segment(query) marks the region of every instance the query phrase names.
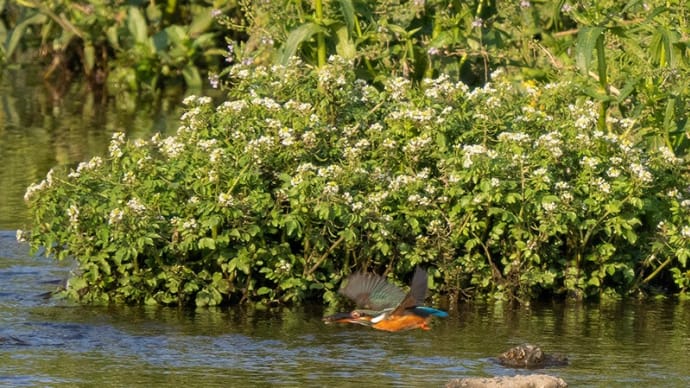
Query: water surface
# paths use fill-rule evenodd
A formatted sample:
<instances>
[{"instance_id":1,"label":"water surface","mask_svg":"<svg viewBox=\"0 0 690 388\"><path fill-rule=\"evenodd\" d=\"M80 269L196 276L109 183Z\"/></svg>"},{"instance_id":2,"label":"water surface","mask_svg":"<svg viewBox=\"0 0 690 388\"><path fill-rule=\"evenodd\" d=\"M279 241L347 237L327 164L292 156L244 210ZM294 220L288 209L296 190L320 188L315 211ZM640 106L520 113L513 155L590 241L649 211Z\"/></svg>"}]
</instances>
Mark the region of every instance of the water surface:
<instances>
[{"instance_id":1,"label":"water surface","mask_svg":"<svg viewBox=\"0 0 690 388\"><path fill-rule=\"evenodd\" d=\"M552 304L514 310L501 306L465 305L452 311L448 319L434 321L432 330L388 333L357 326L323 324L320 319L326 311L320 306L262 309L245 307L189 309L150 307L84 307L53 299L44 299L42 294L55 288L56 282L68 275L70 267L42 258L30 257L26 247L15 243L13 232L1 232L0 240L0 384L12 386L178 386L182 384L197 386L297 386L441 386L450 379L460 377L547 373L562 377L573 386L656 386L679 387L690 386L690 306L681 302L658 301L581 305ZM496 364L494 357L507 348L524 342L537 343L547 352L566 353L570 360L568 366L529 371L506 368Z\"/></svg>"},{"instance_id":2,"label":"water surface","mask_svg":"<svg viewBox=\"0 0 690 388\"><path fill-rule=\"evenodd\" d=\"M30 184L40 182L51 168L58 165L75 165L94 156L106 153L110 138L114 132L124 132L132 137L148 137L157 132L170 133L177 128L178 118L182 111L180 101L183 97L178 93L141 98L123 93L113 96L95 92L82 83L74 83L62 90L56 90L53 85L43 82L39 69L0 70L0 230L23 228L28 215L23 200L24 191Z\"/></svg>"}]
</instances>

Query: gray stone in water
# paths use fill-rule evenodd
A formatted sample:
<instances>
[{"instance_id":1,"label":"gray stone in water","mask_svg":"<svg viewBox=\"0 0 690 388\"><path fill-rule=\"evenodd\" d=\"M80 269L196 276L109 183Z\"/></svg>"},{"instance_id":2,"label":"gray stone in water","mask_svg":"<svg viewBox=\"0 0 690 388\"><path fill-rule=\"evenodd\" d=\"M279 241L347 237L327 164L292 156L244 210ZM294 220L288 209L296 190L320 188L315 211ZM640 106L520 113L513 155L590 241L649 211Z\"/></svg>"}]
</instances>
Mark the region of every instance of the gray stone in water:
<instances>
[{"instance_id":1,"label":"gray stone in water","mask_svg":"<svg viewBox=\"0 0 690 388\"><path fill-rule=\"evenodd\" d=\"M446 384L447 388L535 388L564 388L568 386L564 380L558 377L541 374L536 374L532 375L502 376L501 377L483 378L478 377L474 378L469 378L453 379Z\"/></svg>"}]
</instances>

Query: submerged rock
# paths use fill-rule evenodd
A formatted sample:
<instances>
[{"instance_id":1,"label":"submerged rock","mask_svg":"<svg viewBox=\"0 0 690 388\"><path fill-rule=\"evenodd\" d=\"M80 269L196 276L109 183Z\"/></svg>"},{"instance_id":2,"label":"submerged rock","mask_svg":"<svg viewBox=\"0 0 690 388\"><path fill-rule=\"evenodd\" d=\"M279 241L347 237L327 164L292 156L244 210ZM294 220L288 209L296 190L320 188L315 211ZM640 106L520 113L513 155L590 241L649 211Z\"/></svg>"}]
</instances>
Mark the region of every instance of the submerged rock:
<instances>
[{"instance_id":1,"label":"submerged rock","mask_svg":"<svg viewBox=\"0 0 690 388\"><path fill-rule=\"evenodd\" d=\"M461 387L470 388L563 388L568 386L564 380L558 377L541 374L527 375L506 376L487 378L469 378L453 379L446 384L446 388L457 388Z\"/></svg>"},{"instance_id":2,"label":"submerged rock","mask_svg":"<svg viewBox=\"0 0 690 388\"><path fill-rule=\"evenodd\" d=\"M27 346L30 344L29 343L21 339L11 335L6 337L4 336L0 336L0 345L22 346Z\"/></svg>"},{"instance_id":3,"label":"submerged rock","mask_svg":"<svg viewBox=\"0 0 690 388\"><path fill-rule=\"evenodd\" d=\"M566 356L561 354L545 354L540 347L530 344L521 344L510 349L498 356L498 362L502 365L514 368L541 368L553 366L561 366L569 364Z\"/></svg>"}]
</instances>

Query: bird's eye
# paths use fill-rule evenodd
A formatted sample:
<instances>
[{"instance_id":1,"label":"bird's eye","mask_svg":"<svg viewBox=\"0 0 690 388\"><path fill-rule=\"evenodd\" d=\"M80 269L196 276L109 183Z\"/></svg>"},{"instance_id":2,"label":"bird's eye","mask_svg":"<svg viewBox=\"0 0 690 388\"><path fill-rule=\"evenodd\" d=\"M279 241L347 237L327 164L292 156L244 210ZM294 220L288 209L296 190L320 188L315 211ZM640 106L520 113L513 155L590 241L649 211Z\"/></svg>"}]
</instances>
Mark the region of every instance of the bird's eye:
<instances>
[{"instance_id":1,"label":"bird's eye","mask_svg":"<svg viewBox=\"0 0 690 388\"><path fill-rule=\"evenodd\" d=\"M360 317L360 313L356 311L353 311L352 314L351 314L353 318L358 318Z\"/></svg>"}]
</instances>

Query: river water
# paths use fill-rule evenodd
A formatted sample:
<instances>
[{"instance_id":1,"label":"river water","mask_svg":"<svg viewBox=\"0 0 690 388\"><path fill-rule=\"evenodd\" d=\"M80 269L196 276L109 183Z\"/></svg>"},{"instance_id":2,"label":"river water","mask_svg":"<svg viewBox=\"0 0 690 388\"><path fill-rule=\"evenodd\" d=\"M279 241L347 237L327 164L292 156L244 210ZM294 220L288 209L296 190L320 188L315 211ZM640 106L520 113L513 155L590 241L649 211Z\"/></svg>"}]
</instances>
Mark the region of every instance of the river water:
<instances>
[{"instance_id":1,"label":"river water","mask_svg":"<svg viewBox=\"0 0 690 388\"><path fill-rule=\"evenodd\" d=\"M671 299L661 300L603 302L595 304L546 303L515 309L500 305L464 304L451 309L449 318L434 320L432 330L397 333L380 332L360 326L324 325L320 317L331 312L320 305L263 309L254 307L186 309L150 307L84 307L44 296L69 275L70 264L30 255L26 246L15 242L15 229L25 226L27 216L21 200L26 186L43 178L50 167L62 163L75 163L105 151L112 132L123 130L133 136L174 129L179 110L170 102L133 106L114 101L99 103L79 88L57 100L39 83L23 72L0 76L0 349L0 386L196 386L441 386L451 378L538 373L547 373L564 378L571 386L612 387L647 386L690 387L690 302ZM499 366L493 358L507 348L526 342L539 344L545 352L567 354L570 365L536 370L517 370Z\"/></svg>"}]
</instances>

